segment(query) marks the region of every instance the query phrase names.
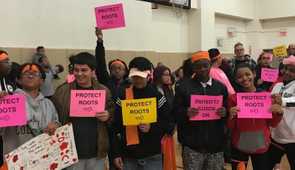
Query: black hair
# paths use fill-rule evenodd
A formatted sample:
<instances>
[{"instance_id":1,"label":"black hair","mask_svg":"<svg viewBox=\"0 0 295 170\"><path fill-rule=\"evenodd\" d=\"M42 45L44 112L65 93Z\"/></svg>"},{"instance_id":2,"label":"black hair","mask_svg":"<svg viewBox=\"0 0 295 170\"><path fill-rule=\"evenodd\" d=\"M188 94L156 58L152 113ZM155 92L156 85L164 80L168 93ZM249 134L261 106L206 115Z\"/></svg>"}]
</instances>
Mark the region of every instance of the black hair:
<instances>
[{"instance_id":1,"label":"black hair","mask_svg":"<svg viewBox=\"0 0 295 170\"><path fill-rule=\"evenodd\" d=\"M78 64L84 64L88 65L91 69L91 70L95 70L97 65L96 64L96 60L95 56L94 56L91 54L87 52L82 52L72 57L70 57L70 61L73 65Z\"/></svg>"},{"instance_id":2,"label":"black hair","mask_svg":"<svg viewBox=\"0 0 295 170\"><path fill-rule=\"evenodd\" d=\"M39 69L41 76L41 77L44 81L46 77L46 74L44 70L40 65L33 63L24 63L26 64L22 64L19 69L18 72L17 78L20 79L21 77L22 71L26 66L30 65L31 68L33 65L37 67Z\"/></svg>"},{"instance_id":3,"label":"black hair","mask_svg":"<svg viewBox=\"0 0 295 170\"><path fill-rule=\"evenodd\" d=\"M1 50L0 49L0 54L6 53L4 54L8 55L9 54L5 51Z\"/></svg>"},{"instance_id":4,"label":"black hair","mask_svg":"<svg viewBox=\"0 0 295 170\"><path fill-rule=\"evenodd\" d=\"M242 68L246 68L250 69L253 74L256 74L256 71L254 67L246 63L240 63L242 64L238 64L235 69L234 72L234 77L236 77L237 73L238 70Z\"/></svg>"},{"instance_id":5,"label":"black hair","mask_svg":"<svg viewBox=\"0 0 295 170\"><path fill-rule=\"evenodd\" d=\"M183 65L182 65L184 77L188 78L192 78L191 77L193 74L193 65L191 59L192 58L189 58L183 61Z\"/></svg>"},{"instance_id":6,"label":"black hair","mask_svg":"<svg viewBox=\"0 0 295 170\"><path fill-rule=\"evenodd\" d=\"M44 46L38 46L36 49L36 51L38 51L42 49L45 49Z\"/></svg>"},{"instance_id":7,"label":"black hair","mask_svg":"<svg viewBox=\"0 0 295 170\"><path fill-rule=\"evenodd\" d=\"M154 68L152 63L147 58L143 57L136 57L130 61L129 65L129 69L136 68L141 71L152 70Z\"/></svg>"},{"instance_id":8,"label":"black hair","mask_svg":"<svg viewBox=\"0 0 295 170\"><path fill-rule=\"evenodd\" d=\"M213 63L218 59L214 58L218 56L219 54L220 56L220 51L216 48L211 48L213 49L209 49L208 51L211 62L212 63Z\"/></svg>"}]
</instances>

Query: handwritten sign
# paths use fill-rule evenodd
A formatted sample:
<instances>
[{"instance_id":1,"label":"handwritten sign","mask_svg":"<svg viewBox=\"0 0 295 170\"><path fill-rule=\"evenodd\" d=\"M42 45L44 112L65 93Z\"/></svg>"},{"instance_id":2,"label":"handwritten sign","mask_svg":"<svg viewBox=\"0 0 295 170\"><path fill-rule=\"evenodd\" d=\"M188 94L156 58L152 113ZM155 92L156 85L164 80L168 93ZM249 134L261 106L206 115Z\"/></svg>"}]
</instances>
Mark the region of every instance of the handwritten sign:
<instances>
[{"instance_id":1,"label":"handwritten sign","mask_svg":"<svg viewBox=\"0 0 295 170\"><path fill-rule=\"evenodd\" d=\"M215 120L220 119L220 117L217 113L217 109L221 108L223 104L223 100L222 96L215 96L197 95L192 95L191 98L191 107L194 108L198 109L199 113L194 117L193 117L189 119L193 121L196 120L200 121L203 120Z\"/></svg>"},{"instance_id":2,"label":"handwritten sign","mask_svg":"<svg viewBox=\"0 0 295 170\"><path fill-rule=\"evenodd\" d=\"M11 95L5 96L5 97L0 99L0 127L19 126L25 125L27 123L27 119L26 117L27 115L25 105L25 96L16 94L18 95Z\"/></svg>"},{"instance_id":3,"label":"handwritten sign","mask_svg":"<svg viewBox=\"0 0 295 170\"><path fill-rule=\"evenodd\" d=\"M95 10L97 27L101 29L109 29L114 28L125 27L125 21L123 8L123 4L121 3L117 4L109 5L97 7L96 6Z\"/></svg>"},{"instance_id":4,"label":"handwritten sign","mask_svg":"<svg viewBox=\"0 0 295 170\"><path fill-rule=\"evenodd\" d=\"M15 150L5 156L8 167L9 170L21 170L19 169L28 170L59 170L70 166L73 164L78 162L78 157L75 144L73 130L72 125L68 124L57 129L54 135L50 136L47 134L42 134L36 137L22 145Z\"/></svg>"},{"instance_id":5,"label":"handwritten sign","mask_svg":"<svg viewBox=\"0 0 295 170\"><path fill-rule=\"evenodd\" d=\"M157 122L157 109L156 98L146 98L144 99L123 100L122 103L123 123L123 125L127 126L132 125L136 125L148 123L152 123Z\"/></svg>"},{"instance_id":6,"label":"handwritten sign","mask_svg":"<svg viewBox=\"0 0 295 170\"><path fill-rule=\"evenodd\" d=\"M270 112L271 104L271 94L266 92L260 92L258 93L237 93L237 106L240 110L240 112L238 114L238 118L257 118L268 119L272 118L272 113Z\"/></svg>"},{"instance_id":7,"label":"handwritten sign","mask_svg":"<svg viewBox=\"0 0 295 170\"><path fill-rule=\"evenodd\" d=\"M279 70L278 69L262 68L261 73L261 78L263 81L270 82L276 82L278 78L279 74Z\"/></svg>"},{"instance_id":8,"label":"handwritten sign","mask_svg":"<svg viewBox=\"0 0 295 170\"><path fill-rule=\"evenodd\" d=\"M273 47L273 52L274 56L279 57L284 57L288 55L287 52L287 47L284 45L280 45L282 46L278 46L274 48Z\"/></svg>"},{"instance_id":9,"label":"handwritten sign","mask_svg":"<svg viewBox=\"0 0 295 170\"><path fill-rule=\"evenodd\" d=\"M96 113L102 112L105 111L106 96L106 92L103 90L72 90L71 93L70 115L70 116L75 117L95 117Z\"/></svg>"}]
</instances>

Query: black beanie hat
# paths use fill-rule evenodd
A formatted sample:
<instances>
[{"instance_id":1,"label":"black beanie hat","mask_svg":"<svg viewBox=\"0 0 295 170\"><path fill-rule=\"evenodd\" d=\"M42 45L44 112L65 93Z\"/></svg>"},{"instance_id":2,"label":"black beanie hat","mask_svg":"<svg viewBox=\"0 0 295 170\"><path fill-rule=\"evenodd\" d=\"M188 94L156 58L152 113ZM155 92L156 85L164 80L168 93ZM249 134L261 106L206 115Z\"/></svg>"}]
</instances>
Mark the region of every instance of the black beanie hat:
<instances>
[{"instance_id":1,"label":"black beanie hat","mask_svg":"<svg viewBox=\"0 0 295 170\"><path fill-rule=\"evenodd\" d=\"M130 71L133 68L135 68L139 70L140 71L152 70L153 69L153 65L147 58L143 57L136 57L130 61L129 66Z\"/></svg>"}]
</instances>

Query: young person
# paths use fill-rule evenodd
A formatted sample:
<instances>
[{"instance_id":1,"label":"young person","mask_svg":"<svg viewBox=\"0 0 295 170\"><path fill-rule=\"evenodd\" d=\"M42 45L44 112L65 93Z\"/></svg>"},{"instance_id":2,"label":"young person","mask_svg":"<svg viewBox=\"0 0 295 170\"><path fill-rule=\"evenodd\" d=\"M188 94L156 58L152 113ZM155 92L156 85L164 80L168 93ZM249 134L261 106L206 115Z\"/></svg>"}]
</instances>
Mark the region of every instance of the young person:
<instances>
[{"instance_id":1,"label":"young person","mask_svg":"<svg viewBox=\"0 0 295 170\"><path fill-rule=\"evenodd\" d=\"M177 124L179 141L183 147L183 155L182 153L184 168L186 170L223 170L224 158L223 154L225 142L225 134L224 130L226 122L226 103L228 94L225 86L221 83L211 78L209 74L211 68L209 55L207 51L201 51L193 54L191 59L194 77L183 81L176 89L175 101L173 111ZM221 107L217 109L215 114L220 116L220 119L215 120L191 121L190 119L198 114L199 110L191 107L191 95L223 96L223 102Z\"/></svg>"},{"instance_id":2,"label":"young person","mask_svg":"<svg viewBox=\"0 0 295 170\"><path fill-rule=\"evenodd\" d=\"M169 125L169 107L165 97L159 92L151 82L151 75L152 63L147 59L143 57L135 57L129 64L130 71L129 76L131 79L131 85L122 89L117 101L112 129L115 136L111 147L112 155L116 168L127 170L162 170L161 140L164 134L171 134L173 130ZM122 100L131 99L141 99L144 98L156 98L157 122L148 124L141 124L137 126L123 126L122 114Z\"/></svg>"},{"instance_id":3,"label":"young person","mask_svg":"<svg viewBox=\"0 0 295 170\"><path fill-rule=\"evenodd\" d=\"M274 102L279 100L280 96L273 96L273 103L270 109L271 109L273 115L273 119L256 119L252 118L242 119L238 119L237 115L240 110L237 106L236 95L230 97L229 103L230 113L228 120L228 126L232 131L232 151L231 155L232 159L232 169L235 170L241 165L247 166L248 161L249 157L251 157L253 168L253 170L270 170L269 163L268 151L270 143L270 127L275 127L280 122L283 112L279 102ZM261 90L257 89L254 84L255 75L255 71L250 65L246 64L241 64L237 66L235 74L235 80L239 88L237 92L261 92Z\"/></svg>"},{"instance_id":4,"label":"young person","mask_svg":"<svg viewBox=\"0 0 295 170\"><path fill-rule=\"evenodd\" d=\"M43 69L37 64L28 63L24 64L20 67L20 72L18 76L18 83L23 88L15 90L15 94L20 94L25 96L26 102L27 124L23 126L9 127L4 128L4 133L3 137L4 145L4 153L7 154L26 142L35 137L45 132L51 134L53 134L56 129L59 125L57 113L55 108L52 102L48 99L43 96L40 92L40 88L44 81L46 75Z\"/></svg>"},{"instance_id":5,"label":"young person","mask_svg":"<svg viewBox=\"0 0 295 170\"><path fill-rule=\"evenodd\" d=\"M104 161L106 157L108 151L109 145L109 139L107 131L107 126L111 119L111 115L113 112L113 103L111 97L110 91L104 86L94 79L93 76L95 72L96 65L96 61L94 56L86 52L81 52L72 58L73 69L73 73L75 77L74 81L70 83L65 83L58 87L52 99L55 105L59 115L59 118L62 124L72 123L73 127L77 151L78 153L79 163L76 164L68 168L70 170L99 170L104 169ZM70 104L71 90L106 90L106 102L105 111L100 113L96 113L96 117L70 117Z\"/></svg>"},{"instance_id":6,"label":"young person","mask_svg":"<svg viewBox=\"0 0 295 170\"><path fill-rule=\"evenodd\" d=\"M270 155L271 159L270 162L270 166L273 167L276 163L280 163L282 156L286 153L291 169L291 170L295 170L295 114L294 116L295 110L295 92L294 94L295 88L295 56L288 56L290 57L283 60L284 68L284 73L282 76L283 82L277 83L272 90L272 94L279 94L282 98L282 103L284 114L282 120L277 127L272 129L272 143L270 149Z\"/></svg>"}]
</instances>

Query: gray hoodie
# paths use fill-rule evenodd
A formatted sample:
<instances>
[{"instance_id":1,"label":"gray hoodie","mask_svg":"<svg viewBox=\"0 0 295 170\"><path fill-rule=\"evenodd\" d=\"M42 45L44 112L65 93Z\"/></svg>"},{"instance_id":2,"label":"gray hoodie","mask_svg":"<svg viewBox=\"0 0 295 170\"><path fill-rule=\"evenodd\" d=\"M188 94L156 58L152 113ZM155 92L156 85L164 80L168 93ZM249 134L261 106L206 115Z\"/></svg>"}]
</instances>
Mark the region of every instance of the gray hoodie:
<instances>
[{"instance_id":1,"label":"gray hoodie","mask_svg":"<svg viewBox=\"0 0 295 170\"><path fill-rule=\"evenodd\" d=\"M34 99L30 96L24 91L20 89L16 89L15 93L25 95L26 99L26 108L28 124L24 126L13 127L9 127L5 128L3 138L4 154L7 154L34 137L42 133L43 133L43 129L45 129L50 122L58 122L58 117L57 112L52 102L48 99L43 96L42 93L39 93L39 96Z\"/></svg>"}]
</instances>

